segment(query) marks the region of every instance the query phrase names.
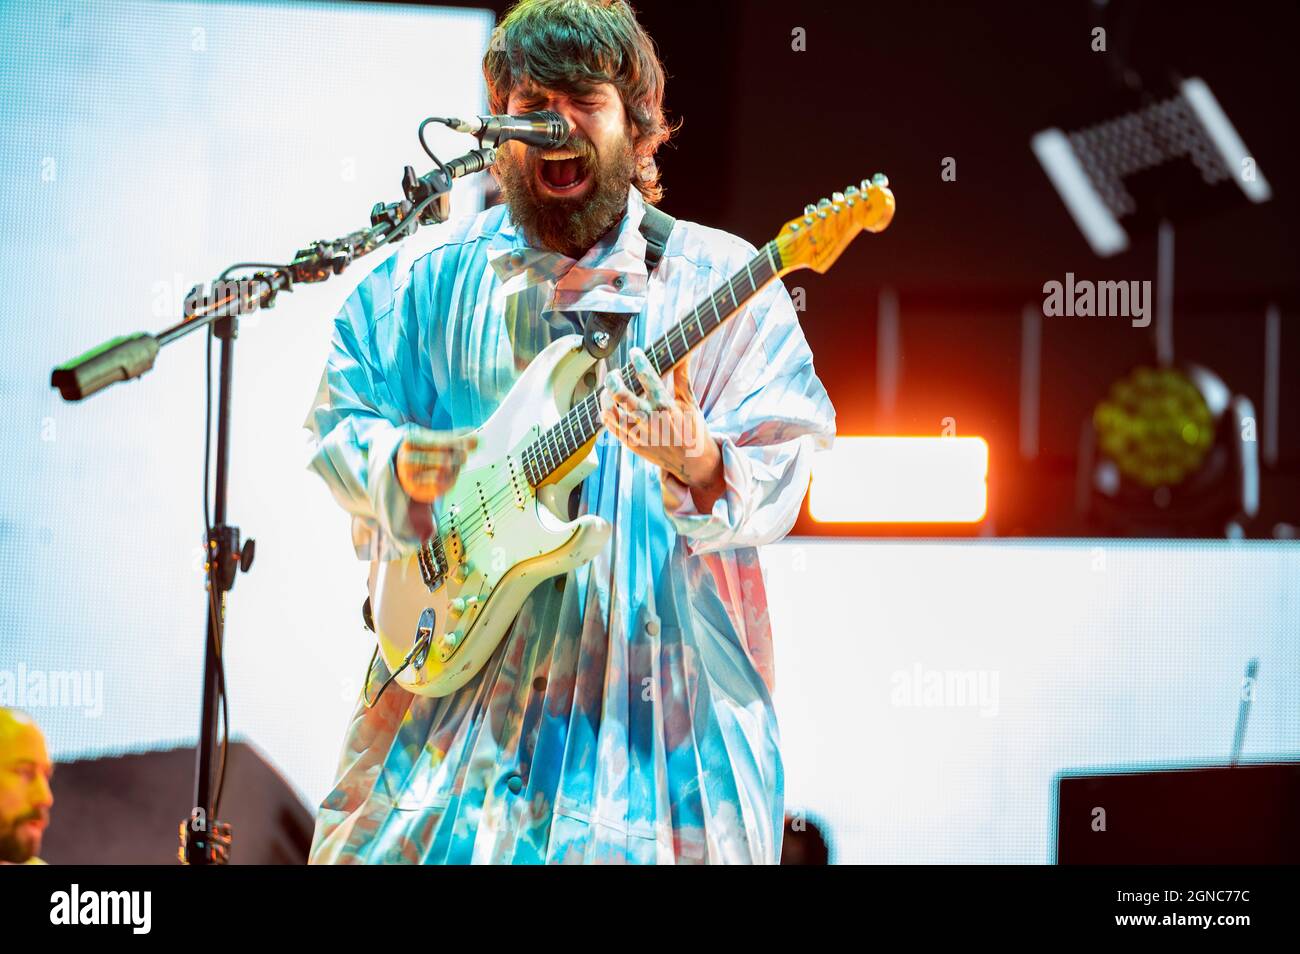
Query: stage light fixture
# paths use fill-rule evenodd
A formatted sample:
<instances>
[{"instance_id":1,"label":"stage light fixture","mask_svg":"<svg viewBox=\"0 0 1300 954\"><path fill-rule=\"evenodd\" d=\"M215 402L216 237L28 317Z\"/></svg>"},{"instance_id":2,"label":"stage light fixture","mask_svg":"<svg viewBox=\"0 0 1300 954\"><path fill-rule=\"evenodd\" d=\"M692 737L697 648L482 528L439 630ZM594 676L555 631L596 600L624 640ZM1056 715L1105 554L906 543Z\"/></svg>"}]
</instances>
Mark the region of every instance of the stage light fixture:
<instances>
[{"instance_id":1,"label":"stage light fixture","mask_svg":"<svg viewBox=\"0 0 1300 954\"><path fill-rule=\"evenodd\" d=\"M1233 394L1221 378L1203 366L1184 364L1162 367L1141 365L1114 383L1086 422L1080 456L1080 505L1086 519L1104 532L1137 535L1237 536L1244 532L1244 522L1257 515L1259 498L1258 458L1253 433L1255 410L1247 397Z\"/></svg>"}]
</instances>

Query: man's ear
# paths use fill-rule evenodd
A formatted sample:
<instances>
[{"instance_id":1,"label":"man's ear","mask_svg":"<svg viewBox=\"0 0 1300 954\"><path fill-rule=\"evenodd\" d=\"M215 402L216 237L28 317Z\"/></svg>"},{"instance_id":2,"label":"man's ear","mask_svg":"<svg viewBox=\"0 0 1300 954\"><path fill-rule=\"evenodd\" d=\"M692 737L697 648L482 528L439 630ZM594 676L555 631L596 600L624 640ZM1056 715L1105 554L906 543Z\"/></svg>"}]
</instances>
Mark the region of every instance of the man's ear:
<instances>
[{"instance_id":1,"label":"man's ear","mask_svg":"<svg viewBox=\"0 0 1300 954\"><path fill-rule=\"evenodd\" d=\"M626 103L620 98L624 111L625 128L629 131L631 141L635 150L639 144L641 139L640 129L632 117L631 112Z\"/></svg>"}]
</instances>

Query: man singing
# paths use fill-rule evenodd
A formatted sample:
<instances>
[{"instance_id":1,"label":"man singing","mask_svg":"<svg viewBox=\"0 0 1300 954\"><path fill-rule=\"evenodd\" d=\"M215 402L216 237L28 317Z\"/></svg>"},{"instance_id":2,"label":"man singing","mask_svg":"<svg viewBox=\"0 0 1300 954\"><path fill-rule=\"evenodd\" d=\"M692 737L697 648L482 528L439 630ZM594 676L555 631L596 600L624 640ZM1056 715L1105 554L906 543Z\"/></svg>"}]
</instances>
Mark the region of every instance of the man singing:
<instances>
[{"instance_id":1,"label":"man singing","mask_svg":"<svg viewBox=\"0 0 1300 954\"><path fill-rule=\"evenodd\" d=\"M373 562L407 556L432 532L429 506L452 485L469 448L464 432L487 421L534 355L559 336L579 334L592 311L632 316L609 367L634 362L645 393L637 396L615 372L608 380L598 469L583 483L577 512L598 514L613 525L610 541L592 562L536 587L485 667L460 690L442 698L419 698L394 685L371 707L359 703L347 734L335 787L321 805L311 855L313 863L777 863L783 830L783 774L774 709L771 634L757 546L779 539L793 525L808 483L811 453L834 438L834 414L784 286L775 280L663 380L644 362L644 350L745 263L756 251L740 237L679 220L651 272L642 220L662 195L654 153L670 134L663 112L664 72L649 38L624 0L521 0L499 25L483 64L493 114L556 110L571 124L571 139L558 151L506 142L494 167L506 203L440 226L436 247L418 257L405 248L368 274L335 320L332 350L307 425L314 437L311 465L352 517L357 556ZM378 665L369 691L389 675Z\"/></svg>"}]
</instances>

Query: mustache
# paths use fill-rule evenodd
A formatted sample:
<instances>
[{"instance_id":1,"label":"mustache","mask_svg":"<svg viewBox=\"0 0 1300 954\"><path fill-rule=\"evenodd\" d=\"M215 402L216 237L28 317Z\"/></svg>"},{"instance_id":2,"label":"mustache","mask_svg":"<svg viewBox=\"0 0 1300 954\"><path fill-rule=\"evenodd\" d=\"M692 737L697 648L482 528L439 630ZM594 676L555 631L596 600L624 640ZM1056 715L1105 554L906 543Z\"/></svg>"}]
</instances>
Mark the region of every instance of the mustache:
<instances>
[{"instance_id":1,"label":"mustache","mask_svg":"<svg viewBox=\"0 0 1300 954\"><path fill-rule=\"evenodd\" d=\"M15 819L13 823L15 827L22 824L33 821L38 821L48 825L49 821L49 813L47 809L40 808L28 813Z\"/></svg>"},{"instance_id":2,"label":"mustache","mask_svg":"<svg viewBox=\"0 0 1300 954\"><path fill-rule=\"evenodd\" d=\"M570 149L578 153L578 158L589 164L593 164L598 161L598 155L593 145L587 139L576 139L571 137L557 149L542 149L536 146L529 145L526 150L525 158L529 164L538 165L545 161L541 157L543 152L553 152L565 149Z\"/></svg>"}]
</instances>

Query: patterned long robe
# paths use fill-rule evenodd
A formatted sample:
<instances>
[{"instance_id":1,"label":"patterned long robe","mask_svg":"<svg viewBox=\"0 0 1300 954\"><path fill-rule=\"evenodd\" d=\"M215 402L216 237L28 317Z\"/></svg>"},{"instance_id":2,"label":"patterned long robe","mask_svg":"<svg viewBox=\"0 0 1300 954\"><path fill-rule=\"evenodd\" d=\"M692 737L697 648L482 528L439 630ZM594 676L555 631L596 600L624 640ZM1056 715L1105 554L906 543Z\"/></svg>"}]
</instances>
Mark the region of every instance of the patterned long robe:
<instances>
[{"instance_id":1,"label":"patterned long robe","mask_svg":"<svg viewBox=\"0 0 1300 954\"><path fill-rule=\"evenodd\" d=\"M712 435L721 443L727 489L709 513L699 513L687 488L606 436L597 442L600 466L583 484L581 508L613 523L613 538L593 562L536 588L484 670L454 695L430 700L391 686L372 710L359 703L346 736L335 787L320 806L311 857L313 863L776 863L783 833L783 774L773 702L774 672L763 578L756 548L789 532L808 483L811 453L834 438L834 414L784 286L776 280L698 348L690 360L690 379ZM579 332L590 309L634 314L611 367L624 363L630 345L648 346L755 254L752 245L728 233L679 220L652 280L646 275L641 195L630 188L626 216L579 260L529 246L503 205L445 224L431 252L394 254L363 279L335 320L331 353L306 424L314 437L310 464L351 515L356 556L372 564L409 553L427 526L397 483L392 457L411 423L444 430L478 426L498 407L527 363L556 336ZM378 663L372 685L388 675Z\"/></svg>"}]
</instances>

